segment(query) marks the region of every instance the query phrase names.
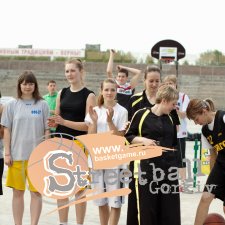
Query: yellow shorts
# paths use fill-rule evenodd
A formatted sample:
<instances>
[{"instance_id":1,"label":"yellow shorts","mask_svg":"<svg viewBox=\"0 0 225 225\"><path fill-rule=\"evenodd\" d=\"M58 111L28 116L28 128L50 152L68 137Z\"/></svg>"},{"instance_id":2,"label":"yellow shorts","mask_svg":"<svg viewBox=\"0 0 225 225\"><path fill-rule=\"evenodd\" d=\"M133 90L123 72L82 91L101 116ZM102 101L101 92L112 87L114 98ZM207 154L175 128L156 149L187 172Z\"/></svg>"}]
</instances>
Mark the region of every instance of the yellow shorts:
<instances>
[{"instance_id":1,"label":"yellow shorts","mask_svg":"<svg viewBox=\"0 0 225 225\"><path fill-rule=\"evenodd\" d=\"M88 157L88 152L85 148L85 147L80 141L76 140L74 140L76 144L82 148L86 156ZM86 186L88 187L84 187L80 188L80 191L82 191L86 189L86 188L90 188L90 186ZM88 175L87 179L90 181L90 176Z\"/></svg>"},{"instance_id":2,"label":"yellow shorts","mask_svg":"<svg viewBox=\"0 0 225 225\"><path fill-rule=\"evenodd\" d=\"M86 156L88 156L88 152L85 148L83 144L78 140L74 140L74 141L78 146L82 148Z\"/></svg>"},{"instance_id":3,"label":"yellow shorts","mask_svg":"<svg viewBox=\"0 0 225 225\"><path fill-rule=\"evenodd\" d=\"M11 167L8 167L6 179L6 186L9 187L19 190L25 191L26 187L26 179L28 182L29 187L28 189L33 192L37 192L37 191L32 184L28 176L27 172L28 160L24 160L26 161L13 161L13 163Z\"/></svg>"}]
</instances>

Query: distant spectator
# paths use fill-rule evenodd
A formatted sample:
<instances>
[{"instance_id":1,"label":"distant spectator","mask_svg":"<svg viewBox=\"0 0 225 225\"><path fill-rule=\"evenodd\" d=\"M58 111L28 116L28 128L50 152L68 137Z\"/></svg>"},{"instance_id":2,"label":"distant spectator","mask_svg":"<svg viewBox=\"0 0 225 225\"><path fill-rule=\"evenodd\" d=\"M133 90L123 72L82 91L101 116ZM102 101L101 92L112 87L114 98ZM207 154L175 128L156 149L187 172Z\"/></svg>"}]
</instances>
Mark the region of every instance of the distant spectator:
<instances>
[{"instance_id":1,"label":"distant spectator","mask_svg":"<svg viewBox=\"0 0 225 225\"><path fill-rule=\"evenodd\" d=\"M50 110L50 114L53 115L55 114L56 102L57 95L56 86L56 82L54 80L50 80L47 84L47 86L48 94L44 95L43 97L47 102L49 106Z\"/></svg>"},{"instance_id":2,"label":"distant spectator","mask_svg":"<svg viewBox=\"0 0 225 225\"><path fill-rule=\"evenodd\" d=\"M185 160L186 156L186 145L187 129L186 114L186 110L190 100L187 94L180 92L179 93L179 98L177 102L176 110L180 120L180 125L178 129L177 135L178 141L178 147L177 145L179 158L178 160L179 162L179 171L181 179L182 184L181 187L181 192L186 178L186 164L184 160ZM177 80L176 75L169 75L164 78L163 82L168 85L173 86L171 87L177 88Z\"/></svg>"},{"instance_id":3,"label":"distant spectator","mask_svg":"<svg viewBox=\"0 0 225 225\"><path fill-rule=\"evenodd\" d=\"M47 86L48 94L44 95L43 97L47 102L50 110L50 114L51 116L55 114L56 102L57 95L56 86L56 82L54 80L50 80L49 82L48 80ZM49 130L53 133L55 132L56 128L53 127Z\"/></svg>"},{"instance_id":4,"label":"distant spectator","mask_svg":"<svg viewBox=\"0 0 225 225\"><path fill-rule=\"evenodd\" d=\"M138 84L139 81L141 77L141 70L124 66L120 65L117 65L118 72L115 78L115 80L117 84L117 95L116 97L119 104L124 107L128 110L129 105L129 101L132 95L134 94L135 88ZM112 74L113 68L113 63L115 52L115 51L111 49L110 52L110 56L107 67L107 74L108 78L113 78L113 72ZM133 75L129 82L128 80L128 76L129 72Z\"/></svg>"}]
</instances>

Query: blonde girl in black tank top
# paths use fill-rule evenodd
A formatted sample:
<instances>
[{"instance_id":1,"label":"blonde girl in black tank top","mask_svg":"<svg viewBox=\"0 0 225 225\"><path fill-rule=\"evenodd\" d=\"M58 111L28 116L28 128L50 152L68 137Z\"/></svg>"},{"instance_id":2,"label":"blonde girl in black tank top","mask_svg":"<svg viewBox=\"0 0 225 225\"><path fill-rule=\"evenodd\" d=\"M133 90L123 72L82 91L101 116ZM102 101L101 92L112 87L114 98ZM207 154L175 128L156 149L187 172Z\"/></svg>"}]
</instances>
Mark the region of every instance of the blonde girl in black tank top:
<instances>
[{"instance_id":1,"label":"blonde girl in black tank top","mask_svg":"<svg viewBox=\"0 0 225 225\"><path fill-rule=\"evenodd\" d=\"M88 111L90 106L96 106L96 101L94 93L86 88L83 82L84 70L82 62L80 60L72 59L65 63L65 75L68 82L70 86L59 91L56 102L56 115L50 118L50 124L57 124L56 132L67 134L74 136L81 135L87 133L88 128L84 121L85 116ZM86 203L82 203L75 206L76 208L76 215L77 225L83 225L86 209ZM68 225L68 217L69 207L59 210L59 216L60 224L64 225ZM68 204L69 199L62 199L57 201L59 207ZM69 138L66 134L64 137L68 139Z\"/></svg>"}]
</instances>

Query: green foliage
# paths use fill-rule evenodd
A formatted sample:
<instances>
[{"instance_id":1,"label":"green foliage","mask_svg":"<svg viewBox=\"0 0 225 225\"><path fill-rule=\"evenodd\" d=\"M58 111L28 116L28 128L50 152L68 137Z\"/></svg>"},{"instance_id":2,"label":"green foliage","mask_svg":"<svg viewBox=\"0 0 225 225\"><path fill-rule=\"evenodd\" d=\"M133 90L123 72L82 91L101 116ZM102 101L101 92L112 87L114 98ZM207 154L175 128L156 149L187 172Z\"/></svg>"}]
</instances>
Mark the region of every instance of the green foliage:
<instances>
[{"instance_id":1,"label":"green foliage","mask_svg":"<svg viewBox=\"0 0 225 225\"><path fill-rule=\"evenodd\" d=\"M63 57L55 57L54 56L53 61L60 62L64 62L69 58Z\"/></svg>"},{"instance_id":2,"label":"green foliage","mask_svg":"<svg viewBox=\"0 0 225 225\"><path fill-rule=\"evenodd\" d=\"M92 51L85 51L85 61L88 62L105 62L107 63L109 58L110 50L108 50L104 52ZM114 62L119 63L137 63L137 59L133 56L131 52L128 52L126 53L122 51L117 51L114 57Z\"/></svg>"},{"instance_id":3,"label":"green foliage","mask_svg":"<svg viewBox=\"0 0 225 225\"><path fill-rule=\"evenodd\" d=\"M148 54L145 60L145 64L150 65L150 64L154 64L154 60L153 57L152 57L149 55Z\"/></svg>"},{"instance_id":4,"label":"green foliage","mask_svg":"<svg viewBox=\"0 0 225 225\"><path fill-rule=\"evenodd\" d=\"M0 56L0 60L9 60L13 58L9 56Z\"/></svg>"},{"instance_id":5,"label":"green foliage","mask_svg":"<svg viewBox=\"0 0 225 225\"><path fill-rule=\"evenodd\" d=\"M202 65L204 66L211 65L209 66L214 65L220 66L225 65L225 55L223 55L223 53L217 50L212 50L214 51L208 50L207 52L201 53L199 58L196 62L196 65Z\"/></svg>"},{"instance_id":6,"label":"green foliage","mask_svg":"<svg viewBox=\"0 0 225 225\"><path fill-rule=\"evenodd\" d=\"M183 65L189 65L189 63L186 59L182 64Z\"/></svg>"},{"instance_id":7,"label":"green foliage","mask_svg":"<svg viewBox=\"0 0 225 225\"><path fill-rule=\"evenodd\" d=\"M85 51L85 61L88 62L102 62L104 57L104 52L90 51Z\"/></svg>"}]
</instances>

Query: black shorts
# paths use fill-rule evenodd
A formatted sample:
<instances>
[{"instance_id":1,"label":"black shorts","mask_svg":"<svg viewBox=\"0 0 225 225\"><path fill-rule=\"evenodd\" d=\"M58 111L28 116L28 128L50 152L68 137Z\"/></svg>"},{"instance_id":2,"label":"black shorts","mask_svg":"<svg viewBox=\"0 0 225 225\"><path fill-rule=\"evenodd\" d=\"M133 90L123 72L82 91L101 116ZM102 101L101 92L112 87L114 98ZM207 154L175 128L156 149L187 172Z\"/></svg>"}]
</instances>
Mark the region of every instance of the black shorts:
<instances>
[{"instance_id":1,"label":"black shorts","mask_svg":"<svg viewBox=\"0 0 225 225\"><path fill-rule=\"evenodd\" d=\"M215 197L219 199L224 202L224 206L225 204L225 167L221 165L221 164L216 161L212 170L209 175L208 180L207 178L206 184L204 188L204 192L209 192L215 195Z\"/></svg>"},{"instance_id":2,"label":"black shorts","mask_svg":"<svg viewBox=\"0 0 225 225\"><path fill-rule=\"evenodd\" d=\"M4 159L2 158L0 158L0 195L3 195L2 180L3 173L4 169Z\"/></svg>"}]
</instances>

